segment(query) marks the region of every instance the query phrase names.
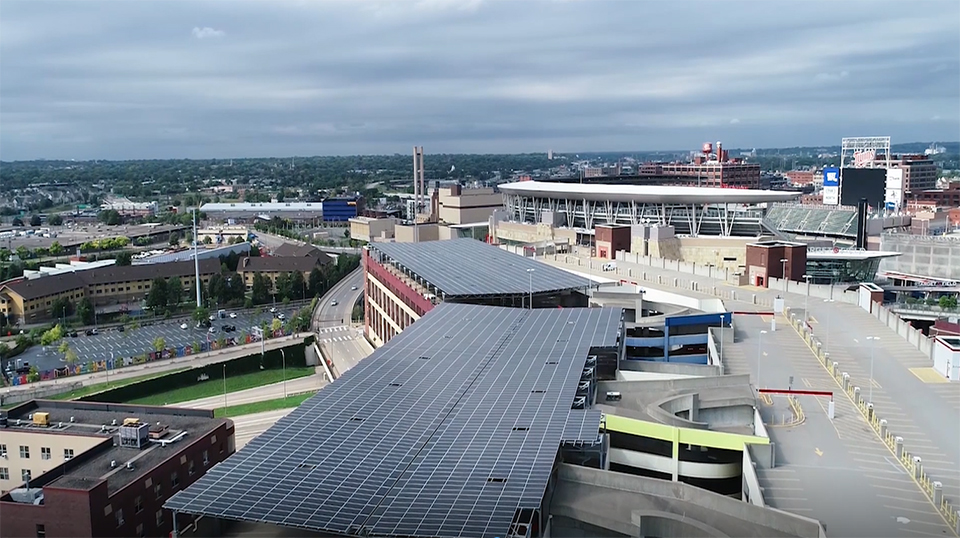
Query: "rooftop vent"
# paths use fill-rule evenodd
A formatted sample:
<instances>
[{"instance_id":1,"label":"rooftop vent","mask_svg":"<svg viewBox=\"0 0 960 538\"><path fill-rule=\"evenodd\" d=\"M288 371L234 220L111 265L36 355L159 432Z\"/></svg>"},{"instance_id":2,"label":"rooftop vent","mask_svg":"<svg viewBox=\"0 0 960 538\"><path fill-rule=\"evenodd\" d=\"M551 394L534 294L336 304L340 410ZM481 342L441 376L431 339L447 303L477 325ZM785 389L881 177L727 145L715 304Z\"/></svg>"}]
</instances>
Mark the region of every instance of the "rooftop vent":
<instances>
[{"instance_id":1,"label":"rooftop vent","mask_svg":"<svg viewBox=\"0 0 960 538\"><path fill-rule=\"evenodd\" d=\"M115 468L117 467L117 463L116 460L111 460L110 465L111 468Z\"/></svg>"},{"instance_id":2,"label":"rooftop vent","mask_svg":"<svg viewBox=\"0 0 960 538\"><path fill-rule=\"evenodd\" d=\"M132 471L135 470L135 466L134 466L133 462L127 462L125 467L128 471Z\"/></svg>"}]
</instances>

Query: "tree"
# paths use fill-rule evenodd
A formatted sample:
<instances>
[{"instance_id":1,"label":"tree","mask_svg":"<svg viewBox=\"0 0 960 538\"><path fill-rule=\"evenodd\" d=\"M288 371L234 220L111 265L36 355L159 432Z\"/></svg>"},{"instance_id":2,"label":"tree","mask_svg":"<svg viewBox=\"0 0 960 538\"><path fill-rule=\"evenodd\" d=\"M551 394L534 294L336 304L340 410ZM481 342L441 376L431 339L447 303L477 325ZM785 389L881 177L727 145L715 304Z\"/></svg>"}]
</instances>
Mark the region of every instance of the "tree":
<instances>
[{"instance_id":1,"label":"tree","mask_svg":"<svg viewBox=\"0 0 960 538\"><path fill-rule=\"evenodd\" d=\"M63 218L59 215L53 215L48 218L48 224L52 226L61 226L63 223Z\"/></svg>"},{"instance_id":2,"label":"tree","mask_svg":"<svg viewBox=\"0 0 960 538\"><path fill-rule=\"evenodd\" d=\"M123 251L118 253L115 259L115 265L120 266L127 266L131 265L132 261L132 254L128 251Z\"/></svg>"},{"instance_id":3,"label":"tree","mask_svg":"<svg viewBox=\"0 0 960 538\"><path fill-rule=\"evenodd\" d=\"M21 245L16 248L15 252L17 256L20 260L26 260L30 255L30 251L26 247Z\"/></svg>"},{"instance_id":4,"label":"tree","mask_svg":"<svg viewBox=\"0 0 960 538\"><path fill-rule=\"evenodd\" d=\"M212 244L213 241L212 240L210 236L208 235L209 236L205 236L203 240L202 239L203 244L208 245Z\"/></svg>"},{"instance_id":5,"label":"tree","mask_svg":"<svg viewBox=\"0 0 960 538\"><path fill-rule=\"evenodd\" d=\"M208 296L213 303L213 301L220 302L226 302L224 297L225 289L225 279L219 274L214 274L210 276L207 288L208 288Z\"/></svg>"},{"instance_id":6,"label":"tree","mask_svg":"<svg viewBox=\"0 0 960 538\"><path fill-rule=\"evenodd\" d=\"M122 219L119 213L115 210L107 210L101 211L98 215L98 220L103 223L109 225L118 225L122 223Z\"/></svg>"},{"instance_id":7,"label":"tree","mask_svg":"<svg viewBox=\"0 0 960 538\"><path fill-rule=\"evenodd\" d=\"M55 317L61 317L65 318L73 314L75 309L73 303L65 297L60 297L52 302L51 311Z\"/></svg>"},{"instance_id":8,"label":"tree","mask_svg":"<svg viewBox=\"0 0 960 538\"><path fill-rule=\"evenodd\" d=\"M53 344L59 341L63 338L63 332L60 325L58 324L52 328L42 333L40 340L41 345L48 346Z\"/></svg>"},{"instance_id":9,"label":"tree","mask_svg":"<svg viewBox=\"0 0 960 538\"><path fill-rule=\"evenodd\" d=\"M147 307L157 310L161 310L167 307L168 301L167 287L165 279L161 277L155 277L151 284L151 288L147 296L146 303Z\"/></svg>"},{"instance_id":10,"label":"tree","mask_svg":"<svg viewBox=\"0 0 960 538\"><path fill-rule=\"evenodd\" d=\"M69 363L74 363L78 360L78 356L75 350L68 346L68 347L64 354L65 360Z\"/></svg>"},{"instance_id":11,"label":"tree","mask_svg":"<svg viewBox=\"0 0 960 538\"><path fill-rule=\"evenodd\" d=\"M38 215L34 214L33 216L32 214L30 221L30 225L34 227L38 227L41 226L42 222L41 217Z\"/></svg>"},{"instance_id":12,"label":"tree","mask_svg":"<svg viewBox=\"0 0 960 538\"><path fill-rule=\"evenodd\" d=\"M64 249L60 243L56 241L54 241L49 248L49 253L53 256L58 256L63 255Z\"/></svg>"},{"instance_id":13,"label":"tree","mask_svg":"<svg viewBox=\"0 0 960 538\"><path fill-rule=\"evenodd\" d=\"M153 348L156 352L160 352L166 349L166 343L164 337L157 337L152 341Z\"/></svg>"},{"instance_id":14,"label":"tree","mask_svg":"<svg viewBox=\"0 0 960 538\"><path fill-rule=\"evenodd\" d=\"M271 323L271 330L275 332L276 331L282 328L282 322L278 319L274 318Z\"/></svg>"},{"instance_id":15,"label":"tree","mask_svg":"<svg viewBox=\"0 0 960 538\"><path fill-rule=\"evenodd\" d=\"M268 279L260 273L254 273L252 284L251 297L254 304L263 304L270 301L270 291Z\"/></svg>"},{"instance_id":16,"label":"tree","mask_svg":"<svg viewBox=\"0 0 960 538\"><path fill-rule=\"evenodd\" d=\"M288 272L284 272L277 276L274 283L274 287L275 295L280 298L289 298L292 296L291 289L291 274Z\"/></svg>"},{"instance_id":17,"label":"tree","mask_svg":"<svg viewBox=\"0 0 960 538\"><path fill-rule=\"evenodd\" d=\"M24 224L23 220L19 217L15 217L11 222L12 226L17 227L22 227L25 225Z\"/></svg>"},{"instance_id":18,"label":"tree","mask_svg":"<svg viewBox=\"0 0 960 538\"><path fill-rule=\"evenodd\" d=\"M174 246L178 245L181 239L181 235L179 231L172 231L169 235L168 241L170 246Z\"/></svg>"},{"instance_id":19,"label":"tree","mask_svg":"<svg viewBox=\"0 0 960 538\"><path fill-rule=\"evenodd\" d=\"M84 325L89 325L93 324L95 320L94 307L92 300L85 296L78 304L76 310L79 317Z\"/></svg>"},{"instance_id":20,"label":"tree","mask_svg":"<svg viewBox=\"0 0 960 538\"><path fill-rule=\"evenodd\" d=\"M199 307L194 310L193 315L193 320L198 323L208 320L209 316L209 309L205 307Z\"/></svg>"},{"instance_id":21,"label":"tree","mask_svg":"<svg viewBox=\"0 0 960 538\"><path fill-rule=\"evenodd\" d=\"M943 309L953 309L957 307L958 301L956 296L945 296L947 295L939 297L939 306Z\"/></svg>"},{"instance_id":22,"label":"tree","mask_svg":"<svg viewBox=\"0 0 960 538\"><path fill-rule=\"evenodd\" d=\"M308 283L308 291L310 295L315 296L320 295L325 292L324 287L324 277L322 272L318 267L314 267L309 274Z\"/></svg>"},{"instance_id":23,"label":"tree","mask_svg":"<svg viewBox=\"0 0 960 538\"><path fill-rule=\"evenodd\" d=\"M58 348L58 352L65 355L69 349L70 346L66 340L61 340L61 341Z\"/></svg>"},{"instance_id":24,"label":"tree","mask_svg":"<svg viewBox=\"0 0 960 538\"><path fill-rule=\"evenodd\" d=\"M291 299L303 299L306 285L302 272L298 271L294 271L291 275L290 280L290 285Z\"/></svg>"},{"instance_id":25,"label":"tree","mask_svg":"<svg viewBox=\"0 0 960 538\"><path fill-rule=\"evenodd\" d=\"M180 278L178 277L174 277L166 280L166 285L167 305L173 306L175 307L180 305L183 299L184 293L184 287Z\"/></svg>"}]
</instances>

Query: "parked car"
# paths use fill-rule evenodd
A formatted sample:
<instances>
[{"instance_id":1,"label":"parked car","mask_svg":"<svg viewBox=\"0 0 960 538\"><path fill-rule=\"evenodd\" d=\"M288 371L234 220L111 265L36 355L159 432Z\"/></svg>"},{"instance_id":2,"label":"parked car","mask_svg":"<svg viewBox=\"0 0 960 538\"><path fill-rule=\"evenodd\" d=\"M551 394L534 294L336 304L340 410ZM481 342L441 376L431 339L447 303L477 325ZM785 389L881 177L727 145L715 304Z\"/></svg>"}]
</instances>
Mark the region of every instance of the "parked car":
<instances>
[{"instance_id":1,"label":"parked car","mask_svg":"<svg viewBox=\"0 0 960 538\"><path fill-rule=\"evenodd\" d=\"M283 313L279 313L276 317L277 317L277 319L282 321L285 320L285 316Z\"/></svg>"},{"instance_id":2,"label":"parked car","mask_svg":"<svg viewBox=\"0 0 960 538\"><path fill-rule=\"evenodd\" d=\"M211 314L208 319L212 322L213 321L216 319L216 316Z\"/></svg>"},{"instance_id":3,"label":"parked car","mask_svg":"<svg viewBox=\"0 0 960 538\"><path fill-rule=\"evenodd\" d=\"M85 332L86 335L89 336L97 335L98 334L98 330L94 328L95 329L87 329Z\"/></svg>"},{"instance_id":4,"label":"parked car","mask_svg":"<svg viewBox=\"0 0 960 538\"><path fill-rule=\"evenodd\" d=\"M181 329L186 330L189 328L188 324L184 322L180 326Z\"/></svg>"},{"instance_id":5,"label":"parked car","mask_svg":"<svg viewBox=\"0 0 960 538\"><path fill-rule=\"evenodd\" d=\"M122 326L119 326L115 329L119 332L124 332L125 330L124 326L120 325Z\"/></svg>"},{"instance_id":6,"label":"parked car","mask_svg":"<svg viewBox=\"0 0 960 538\"><path fill-rule=\"evenodd\" d=\"M74 338L78 337L78 333L75 331L69 333L69 337Z\"/></svg>"},{"instance_id":7,"label":"parked car","mask_svg":"<svg viewBox=\"0 0 960 538\"><path fill-rule=\"evenodd\" d=\"M213 334L215 334L217 331L218 330L214 327L210 327L208 330L208 333Z\"/></svg>"},{"instance_id":8,"label":"parked car","mask_svg":"<svg viewBox=\"0 0 960 538\"><path fill-rule=\"evenodd\" d=\"M235 319L237 318L237 314L235 312L231 312L229 315L229 316L231 319Z\"/></svg>"},{"instance_id":9,"label":"parked car","mask_svg":"<svg viewBox=\"0 0 960 538\"><path fill-rule=\"evenodd\" d=\"M271 307L270 312L271 313L276 313L277 311L276 307Z\"/></svg>"}]
</instances>

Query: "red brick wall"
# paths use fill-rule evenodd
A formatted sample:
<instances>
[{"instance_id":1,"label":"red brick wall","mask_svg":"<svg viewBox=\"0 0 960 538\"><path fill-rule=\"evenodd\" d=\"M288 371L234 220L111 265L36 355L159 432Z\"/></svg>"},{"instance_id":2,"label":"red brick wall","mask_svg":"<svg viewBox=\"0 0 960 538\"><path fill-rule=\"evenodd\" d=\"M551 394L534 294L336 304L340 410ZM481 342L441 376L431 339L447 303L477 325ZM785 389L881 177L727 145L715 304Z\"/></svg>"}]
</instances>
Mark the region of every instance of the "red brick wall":
<instances>
[{"instance_id":1,"label":"red brick wall","mask_svg":"<svg viewBox=\"0 0 960 538\"><path fill-rule=\"evenodd\" d=\"M43 524L47 537L125 537L136 536L136 528L141 522L146 536L167 536L172 530L172 513L165 509L162 526L156 527L156 513L170 496L196 481L212 466L230 456L235 451L233 423L229 422L209 434L199 438L188 437L164 450L170 450L173 455L151 471L108 497L107 482L102 481L86 491L44 487L44 504L39 506L8 502L0 503L0 535L14 537L36 537L37 524ZM119 509L123 510L124 525L118 527L115 512ZM171 487L171 474L177 471L179 482L178 488ZM159 500L154 493L153 485L162 483L162 494ZM135 497L141 495L142 511L138 514L135 509ZM204 466L202 453L208 451L209 463ZM194 461L194 475L189 475L189 462ZM105 515L104 510L109 503L112 509L110 514ZM153 483L149 488L144 485L149 477ZM184 525L190 518L181 515L181 521ZM181 463L181 456L186 456L186 462ZM215 435L216 442L210 442Z\"/></svg>"}]
</instances>

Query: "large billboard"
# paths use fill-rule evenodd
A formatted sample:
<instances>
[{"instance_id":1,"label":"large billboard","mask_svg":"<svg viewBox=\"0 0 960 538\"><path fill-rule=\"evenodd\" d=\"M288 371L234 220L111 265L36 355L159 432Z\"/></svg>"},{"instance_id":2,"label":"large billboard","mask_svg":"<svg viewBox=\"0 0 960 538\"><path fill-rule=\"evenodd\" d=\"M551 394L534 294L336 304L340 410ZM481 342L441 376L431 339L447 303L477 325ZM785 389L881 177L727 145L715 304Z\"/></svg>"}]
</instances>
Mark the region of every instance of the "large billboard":
<instances>
[{"instance_id":1,"label":"large billboard","mask_svg":"<svg viewBox=\"0 0 960 538\"><path fill-rule=\"evenodd\" d=\"M885 204L887 210L894 211L898 211L903 207L904 199L903 170L894 168L886 170L885 195Z\"/></svg>"},{"instance_id":2,"label":"large billboard","mask_svg":"<svg viewBox=\"0 0 960 538\"><path fill-rule=\"evenodd\" d=\"M887 170L883 168L842 168L842 186L840 196L840 203L845 206L856 206L861 198L866 198L870 207L877 208L884 207L885 197L886 175Z\"/></svg>"},{"instance_id":3,"label":"large billboard","mask_svg":"<svg viewBox=\"0 0 960 538\"><path fill-rule=\"evenodd\" d=\"M840 202L840 195L839 191L840 181L840 169L832 167L828 167L823 169L823 204L828 205L838 205Z\"/></svg>"}]
</instances>

